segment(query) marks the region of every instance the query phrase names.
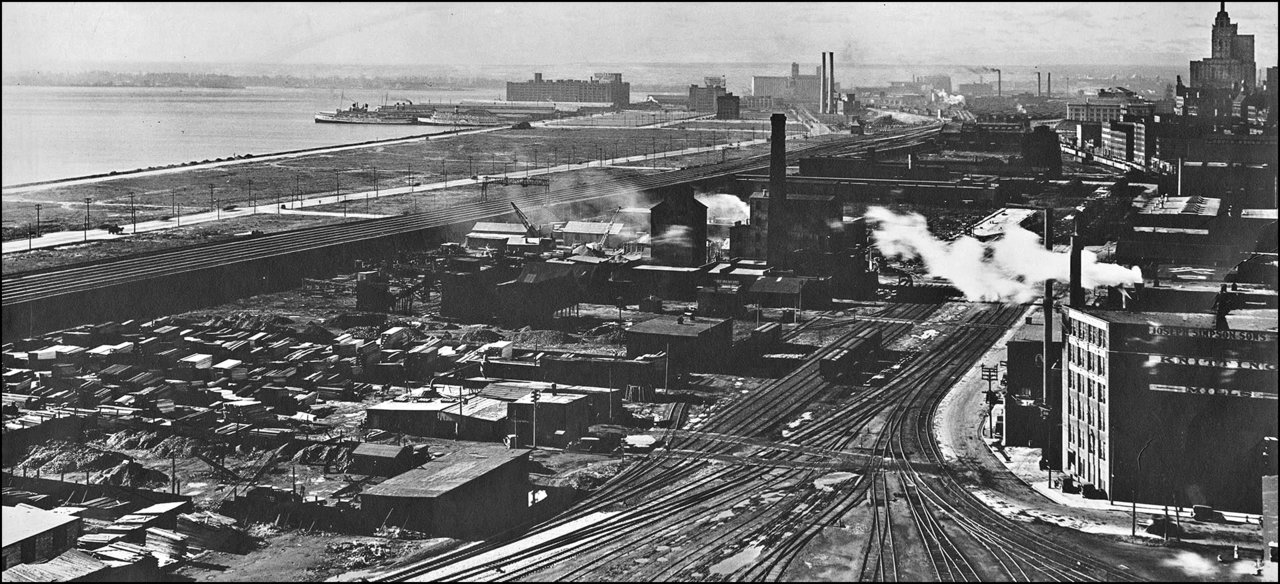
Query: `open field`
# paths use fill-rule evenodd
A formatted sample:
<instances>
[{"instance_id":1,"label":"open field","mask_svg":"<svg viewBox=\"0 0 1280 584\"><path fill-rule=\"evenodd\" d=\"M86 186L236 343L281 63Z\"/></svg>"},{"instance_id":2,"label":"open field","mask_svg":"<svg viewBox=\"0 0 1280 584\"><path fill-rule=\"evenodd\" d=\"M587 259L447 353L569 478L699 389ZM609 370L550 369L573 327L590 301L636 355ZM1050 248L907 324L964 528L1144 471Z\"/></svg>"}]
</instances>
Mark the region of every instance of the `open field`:
<instances>
[{"instance_id":1,"label":"open field","mask_svg":"<svg viewBox=\"0 0 1280 584\"><path fill-rule=\"evenodd\" d=\"M72 229L83 228L85 199L90 199L90 225L131 220L134 208L139 221L172 216L175 206L187 212L235 204L242 206L313 196L407 186L412 182L437 182L443 179L510 172L572 162L581 163L607 157L635 156L653 152L747 140L748 132L629 128L572 129L566 128L537 128L526 130L508 130L341 151L159 175L128 177L85 185L61 186L4 195L5 239L25 237L35 218L35 203L42 204L41 218L45 225Z\"/></svg>"}]
</instances>

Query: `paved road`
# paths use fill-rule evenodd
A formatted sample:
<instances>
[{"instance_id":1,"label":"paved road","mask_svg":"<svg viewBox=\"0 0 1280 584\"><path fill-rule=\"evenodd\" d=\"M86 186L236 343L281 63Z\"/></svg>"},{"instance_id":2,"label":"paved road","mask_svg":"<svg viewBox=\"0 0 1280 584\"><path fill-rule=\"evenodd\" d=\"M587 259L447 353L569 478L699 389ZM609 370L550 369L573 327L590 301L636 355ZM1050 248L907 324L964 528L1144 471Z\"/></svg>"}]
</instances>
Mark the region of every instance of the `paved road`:
<instances>
[{"instance_id":1,"label":"paved road","mask_svg":"<svg viewBox=\"0 0 1280 584\"><path fill-rule=\"evenodd\" d=\"M339 195L315 195L301 200L282 204L279 209L273 204L241 207L233 210L207 211L183 215L175 219L137 222L136 233L143 233L263 213L272 213L298 211L309 207L421 192L425 192L474 185L482 181L506 178L516 180L522 178L664 158L690 155L732 148L766 143L768 140L751 140L735 143L673 150L650 155L646 154L540 168L451 180L411 187L403 187L356 192ZM100 229L55 232L32 239L11 240L3 243L4 254L90 241L127 238L135 233L133 224L124 224L124 233L112 234ZM381 215L346 213L349 218L372 218ZM340 212L311 211L307 214L322 214L342 216Z\"/></svg>"}]
</instances>

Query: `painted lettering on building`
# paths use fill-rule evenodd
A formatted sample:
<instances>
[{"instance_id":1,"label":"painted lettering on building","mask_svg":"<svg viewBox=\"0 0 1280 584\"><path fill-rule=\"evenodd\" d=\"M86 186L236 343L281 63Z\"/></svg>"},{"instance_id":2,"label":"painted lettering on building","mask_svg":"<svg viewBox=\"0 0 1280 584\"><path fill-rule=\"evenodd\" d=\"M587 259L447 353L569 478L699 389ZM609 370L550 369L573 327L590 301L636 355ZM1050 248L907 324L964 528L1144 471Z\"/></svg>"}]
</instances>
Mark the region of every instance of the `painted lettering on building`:
<instances>
[{"instance_id":1,"label":"painted lettering on building","mask_svg":"<svg viewBox=\"0 0 1280 584\"><path fill-rule=\"evenodd\" d=\"M1276 400L1278 397L1276 393L1206 387L1187 386L1156 384L1150 384L1149 388L1154 391L1159 391L1203 395L1212 395Z\"/></svg>"},{"instance_id":2,"label":"painted lettering on building","mask_svg":"<svg viewBox=\"0 0 1280 584\"><path fill-rule=\"evenodd\" d=\"M1236 360L1238 359L1217 359L1198 357L1163 355L1150 354L1147 359L1148 366L1162 364L1220 368L1229 369L1239 369L1269 371L1278 371L1277 363L1270 363Z\"/></svg>"},{"instance_id":3,"label":"painted lettering on building","mask_svg":"<svg viewBox=\"0 0 1280 584\"><path fill-rule=\"evenodd\" d=\"M1265 331L1257 331L1218 329L1165 326L1149 326L1148 334L1152 336L1191 337L1251 342L1274 342L1278 339L1276 333Z\"/></svg>"}]
</instances>

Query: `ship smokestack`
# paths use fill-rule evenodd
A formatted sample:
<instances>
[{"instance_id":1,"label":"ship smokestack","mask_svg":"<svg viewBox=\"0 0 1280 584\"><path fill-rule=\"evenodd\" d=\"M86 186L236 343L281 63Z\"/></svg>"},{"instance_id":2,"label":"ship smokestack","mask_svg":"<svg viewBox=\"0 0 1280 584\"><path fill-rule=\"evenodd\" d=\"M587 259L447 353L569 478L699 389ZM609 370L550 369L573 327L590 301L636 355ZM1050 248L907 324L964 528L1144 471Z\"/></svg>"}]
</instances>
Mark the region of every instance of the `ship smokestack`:
<instances>
[{"instance_id":1,"label":"ship smokestack","mask_svg":"<svg viewBox=\"0 0 1280 584\"><path fill-rule=\"evenodd\" d=\"M787 118L785 114L776 113L771 116L771 147L769 189L769 204L767 230L767 262L772 266L782 266L785 254L787 225L786 210L786 128Z\"/></svg>"},{"instance_id":2,"label":"ship smokestack","mask_svg":"<svg viewBox=\"0 0 1280 584\"><path fill-rule=\"evenodd\" d=\"M1044 285L1043 303L1044 327L1042 350L1043 360L1042 403L1048 403L1050 386L1052 375L1052 360L1051 356L1053 323L1053 280L1045 280ZM1046 250L1052 250L1053 216L1053 208L1045 207L1044 212L1044 245Z\"/></svg>"}]
</instances>

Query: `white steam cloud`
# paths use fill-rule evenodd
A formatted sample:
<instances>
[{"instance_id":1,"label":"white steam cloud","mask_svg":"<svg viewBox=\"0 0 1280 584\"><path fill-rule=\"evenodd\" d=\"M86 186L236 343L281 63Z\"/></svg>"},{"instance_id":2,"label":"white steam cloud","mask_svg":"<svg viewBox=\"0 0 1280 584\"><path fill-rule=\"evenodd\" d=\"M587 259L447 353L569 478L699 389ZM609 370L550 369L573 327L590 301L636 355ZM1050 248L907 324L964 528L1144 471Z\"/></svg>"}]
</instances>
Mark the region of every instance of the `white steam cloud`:
<instances>
[{"instance_id":1,"label":"white steam cloud","mask_svg":"<svg viewBox=\"0 0 1280 584\"><path fill-rule=\"evenodd\" d=\"M1002 239L986 244L970 237L962 237L952 242L940 241L928 232L925 217L915 213L900 215L882 207L870 207L864 216L876 226L873 235L879 250L886 257L920 258L931 276L946 278L970 300L989 301L1028 302L1037 296L1039 284L1048 279L1067 281L1070 277L1070 254L1043 250L1038 235L1016 226L1008 229ZM1138 268L1098 263L1095 254L1086 250L1081 255L1081 285L1086 288L1141 283L1142 275Z\"/></svg>"},{"instance_id":2,"label":"white steam cloud","mask_svg":"<svg viewBox=\"0 0 1280 584\"><path fill-rule=\"evenodd\" d=\"M724 194L712 194L700 193L694 198L708 207L708 221L720 223L733 223L737 221L745 222L749 220L749 205L734 195Z\"/></svg>"},{"instance_id":3,"label":"white steam cloud","mask_svg":"<svg viewBox=\"0 0 1280 584\"><path fill-rule=\"evenodd\" d=\"M676 225L669 227L661 233L652 238L651 244L655 246L660 245L672 245L684 247L692 247L693 243L692 236L692 230L686 226Z\"/></svg>"}]
</instances>

